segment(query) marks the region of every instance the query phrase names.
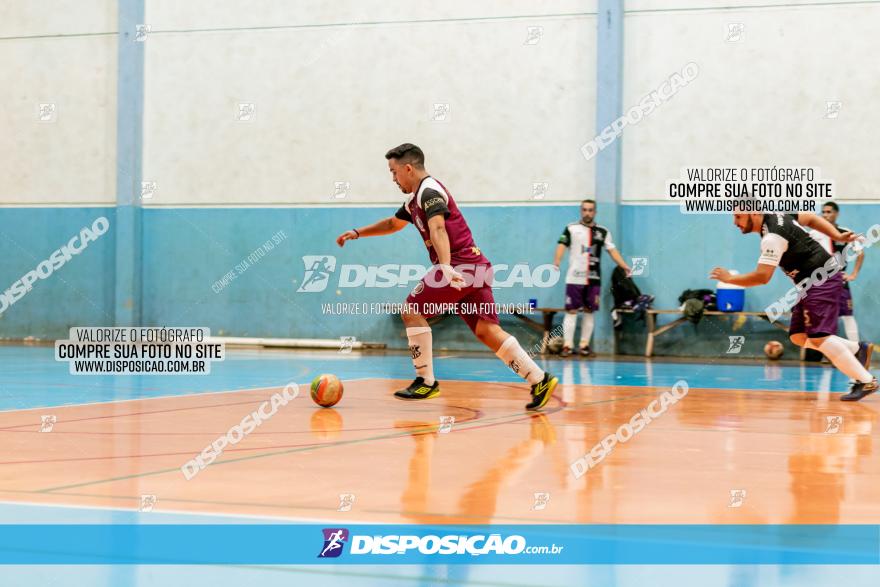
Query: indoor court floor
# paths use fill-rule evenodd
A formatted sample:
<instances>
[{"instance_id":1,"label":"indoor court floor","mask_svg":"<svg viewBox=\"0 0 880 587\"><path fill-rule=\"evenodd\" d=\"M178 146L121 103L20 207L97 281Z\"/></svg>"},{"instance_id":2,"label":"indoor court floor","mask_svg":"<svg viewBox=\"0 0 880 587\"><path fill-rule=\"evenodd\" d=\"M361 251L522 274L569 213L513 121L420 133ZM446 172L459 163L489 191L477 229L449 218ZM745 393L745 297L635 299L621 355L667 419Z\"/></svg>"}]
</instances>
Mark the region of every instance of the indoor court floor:
<instances>
[{"instance_id":1,"label":"indoor court floor","mask_svg":"<svg viewBox=\"0 0 880 587\"><path fill-rule=\"evenodd\" d=\"M545 365L562 382L543 414L526 413L527 387L498 360L482 355L438 356L436 372L444 390L438 399L404 403L391 395L413 377L407 354L233 350L205 376L111 377L68 375L66 363L56 362L50 346L0 347L0 484L3 512L43 505L138 511L149 495L151 514L194 514L345 523L832 524L880 524L880 460L873 456L880 438L878 396L856 403L839 402L836 395L846 389L845 377L827 367L798 365L596 360L544 361ZM578 479L569 466L680 379L686 380L690 393ZM291 381L300 385L300 395L188 481L180 467ZM319 373L334 373L344 380L345 396L335 408L320 409L308 398L308 383ZM44 416L55 416L48 431Z\"/></svg>"}]
</instances>

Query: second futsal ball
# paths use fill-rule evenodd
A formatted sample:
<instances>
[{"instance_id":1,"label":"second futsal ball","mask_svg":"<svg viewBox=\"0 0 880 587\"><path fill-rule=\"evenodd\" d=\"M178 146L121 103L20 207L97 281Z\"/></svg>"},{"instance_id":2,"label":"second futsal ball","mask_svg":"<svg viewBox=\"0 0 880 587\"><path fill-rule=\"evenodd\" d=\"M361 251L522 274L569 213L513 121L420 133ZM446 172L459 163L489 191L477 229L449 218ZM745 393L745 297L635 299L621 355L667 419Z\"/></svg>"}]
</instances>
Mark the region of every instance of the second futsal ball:
<instances>
[{"instance_id":1,"label":"second futsal ball","mask_svg":"<svg viewBox=\"0 0 880 587\"><path fill-rule=\"evenodd\" d=\"M784 349L783 345L779 342L774 340L775 341L770 341L765 345L764 350L766 356L772 360L777 360L782 356Z\"/></svg>"}]
</instances>

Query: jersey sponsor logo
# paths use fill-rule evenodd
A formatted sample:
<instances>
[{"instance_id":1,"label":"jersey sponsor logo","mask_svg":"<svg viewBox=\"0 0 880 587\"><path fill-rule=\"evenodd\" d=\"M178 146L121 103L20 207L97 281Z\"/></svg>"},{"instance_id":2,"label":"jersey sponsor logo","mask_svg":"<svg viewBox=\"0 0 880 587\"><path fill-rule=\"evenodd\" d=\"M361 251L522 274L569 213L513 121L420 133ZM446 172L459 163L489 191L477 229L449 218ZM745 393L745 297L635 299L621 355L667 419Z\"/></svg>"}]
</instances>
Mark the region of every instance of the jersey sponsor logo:
<instances>
[{"instance_id":1,"label":"jersey sponsor logo","mask_svg":"<svg viewBox=\"0 0 880 587\"><path fill-rule=\"evenodd\" d=\"M433 207L446 204L442 197L436 197L426 201L423 205L423 209L428 210Z\"/></svg>"},{"instance_id":2,"label":"jersey sponsor logo","mask_svg":"<svg viewBox=\"0 0 880 587\"><path fill-rule=\"evenodd\" d=\"M762 261L768 261L774 264L779 264L781 260L781 256L778 252L773 249L767 249L763 250L760 259Z\"/></svg>"},{"instance_id":3,"label":"jersey sponsor logo","mask_svg":"<svg viewBox=\"0 0 880 587\"><path fill-rule=\"evenodd\" d=\"M414 217L414 222L419 231L425 231L425 227L422 221L420 215L419 217L418 215Z\"/></svg>"}]
</instances>

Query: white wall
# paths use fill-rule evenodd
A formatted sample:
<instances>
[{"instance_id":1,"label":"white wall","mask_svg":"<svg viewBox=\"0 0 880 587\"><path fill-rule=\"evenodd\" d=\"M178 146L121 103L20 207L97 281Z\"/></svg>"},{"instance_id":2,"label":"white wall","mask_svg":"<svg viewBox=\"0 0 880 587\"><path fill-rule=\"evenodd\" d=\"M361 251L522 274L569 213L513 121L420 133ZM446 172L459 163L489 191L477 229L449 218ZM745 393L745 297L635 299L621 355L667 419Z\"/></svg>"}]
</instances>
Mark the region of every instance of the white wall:
<instances>
[{"instance_id":1,"label":"white wall","mask_svg":"<svg viewBox=\"0 0 880 587\"><path fill-rule=\"evenodd\" d=\"M0 156L0 204L107 204L115 200L116 69L117 65L116 2L109 0L53 0L44 2L8 2L0 5ZM40 122L38 114L41 103L55 104L55 116L48 117L53 122Z\"/></svg>"},{"instance_id":2,"label":"white wall","mask_svg":"<svg viewBox=\"0 0 880 587\"><path fill-rule=\"evenodd\" d=\"M153 28L146 45L146 78L144 180L157 182L157 190L149 205L235 205L343 202L331 199L335 182L351 182L347 204L399 201L400 197L387 172L384 151L407 140L425 149L429 168L462 201L530 201L534 182L549 182L547 201L578 198L593 191L593 164L583 160L578 148L591 137L595 116L595 2L559 1L536 3L526 1L473 3L460 0L444 3L332 2L176 2L156 0L147 4L147 21ZM256 115L252 122L237 122L238 103L255 103ZM449 103L450 110L447 121L430 120L434 103ZM528 26L544 27L538 44L525 44Z\"/></svg>"},{"instance_id":3,"label":"white wall","mask_svg":"<svg viewBox=\"0 0 880 587\"><path fill-rule=\"evenodd\" d=\"M700 76L637 125L626 128L623 141L623 200L662 200L666 181L678 177L680 167L719 165L754 166L790 165L822 167L823 176L835 180L838 195L844 199L880 199L876 177L880 112L875 103L880 90L876 56L880 51L880 5L784 6L770 8L718 10L676 10L681 7L712 6L711 2L699 0L628 2L625 23L624 111L691 60L700 64ZM728 23L743 23L745 32L740 42L727 42ZM843 102L838 118L825 118L827 100ZM749 4L740 0L726 4Z\"/></svg>"}]
</instances>

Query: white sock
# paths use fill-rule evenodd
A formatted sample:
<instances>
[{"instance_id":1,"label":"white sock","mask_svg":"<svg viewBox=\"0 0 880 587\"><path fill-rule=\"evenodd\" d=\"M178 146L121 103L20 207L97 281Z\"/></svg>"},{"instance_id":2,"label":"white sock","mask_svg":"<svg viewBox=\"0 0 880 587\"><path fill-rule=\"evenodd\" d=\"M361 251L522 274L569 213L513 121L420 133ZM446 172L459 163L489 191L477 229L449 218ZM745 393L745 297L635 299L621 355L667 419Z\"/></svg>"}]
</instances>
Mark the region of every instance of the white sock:
<instances>
[{"instance_id":1,"label":"white sock","mask_svg":"<svg viewBox=\"0 0 880 587\"><path fill-rule=\"evenodd\" d=\"M517 374L525 379L533 385L542 381L544 377L545 373L529 356L522 348L514 336L509 336L495 354Z\"/></svg>"},{"instance_id":2,"label":"white sock","mask_svg":"<svg viewBox=\"0 0 880 587\"><path fill-rule=\"evenodd\" d=\"M842 316L841 319L843 321L844 329L847 339L857 342L859 341L858 328L857 323L854 316Z\"/></svg>"},{"instance_id":3,"label":"white sock","mask_svg":"<svg viewBox=\"0 0 880 587\"><path fill-rule=\"evenodd\" d=\"M580 341L580 347L588 346L594 329L594 317L592 312L584 312L582 320L582 331Z\"/></svg>"},{"instance_id":4,"label":"white sock","mask_svg":"<svg viewBox=\"0 0 880 587\"><path fill-rule=\"evenodd\" d=\"M847 350L855 355L859 349L859 344L857 340L852 340L839 337L833 334L830 338L835 339L840 342L846 346Z\"/></svg>"},{"instance_id":5,"label":"white sock","mask_svg":"<svg viewBox=\"0 0 880 587\"><path fill-rule=\"evenodd\" d=\"M433 370L432 345L432 333L430 327L408 327L406 331L409 343L409 347L417 376L423 378L426 385L433 385L435 381Z\"/></svg>"},{"instance_id":6,"label":"white sock","mask_svg":"<svg viewBox=\"0 0 880 587\"><path fill-rule=\"evenodd\" d=\"M839 337L835 335L832 335L827 338L830 339L834 339L838 341L845 346L846 349L853 354L857 353L859 346L858 342L853 341ZM807 347L815 350L819 350L817 346L812 343L811 339L807 338L805 345Z\"/></svg>"},{"instance_id":7,"label":"white sock","mask_svg":"<svg viewBox=\"0 0 880 587\"><path fill-rule=\"evenodd\" d=\"M846 375L855 380L864 383L870 383L874 378L855 357L845 343L856 344L834 336L830 336L818 347L808 339L807 344L808 348L813 348L818 350L826 356L836 368Z\"/></svg>"},{"instance_id":8,"label":"white sock","mask_svg":"<svg viewBox=\"0 0 880 587\"><path fill-rule=\"evenodd\" d=\"M563 320L563 329L564 347L573 348L573 343L577 319L577 313L566 313Z\"/></svg>"}]
</instances>

